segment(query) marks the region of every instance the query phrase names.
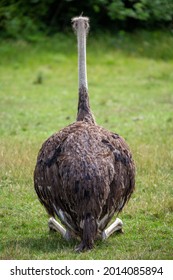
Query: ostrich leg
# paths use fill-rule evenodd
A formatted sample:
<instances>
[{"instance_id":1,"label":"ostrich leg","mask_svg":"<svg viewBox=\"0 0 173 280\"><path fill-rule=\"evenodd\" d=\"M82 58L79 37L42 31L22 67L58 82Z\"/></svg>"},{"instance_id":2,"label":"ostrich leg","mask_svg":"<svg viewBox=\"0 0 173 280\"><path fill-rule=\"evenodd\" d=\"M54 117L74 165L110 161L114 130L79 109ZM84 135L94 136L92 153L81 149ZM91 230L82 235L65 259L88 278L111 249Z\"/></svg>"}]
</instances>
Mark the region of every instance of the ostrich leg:
<instances>
[{"instance_id":1,"label":"ostrich leg","mask_svg":"<svg viewBox=\"0 0 173 280\"><path fill-rule=\"evenodd\" d=\"M105 240L106 239L116 231L122 230L123 223L121 219L117 218L116 218L115 222L114 222L107 228L102 232L102 240Z\"/></svg>"},{"instance_id":2,"label":"ostrich leg","mask_svg":"<svg viewBox=\"0 0 173 280\"><path fill-rule=\"evenodd\" d=\"M49 225L50 230L54 230L58 232L68 241L71 239L71 235L69 231L67 230L59 223L52 217L51 217L48 222L48 227Z\"/></svg>"}]
</instances>

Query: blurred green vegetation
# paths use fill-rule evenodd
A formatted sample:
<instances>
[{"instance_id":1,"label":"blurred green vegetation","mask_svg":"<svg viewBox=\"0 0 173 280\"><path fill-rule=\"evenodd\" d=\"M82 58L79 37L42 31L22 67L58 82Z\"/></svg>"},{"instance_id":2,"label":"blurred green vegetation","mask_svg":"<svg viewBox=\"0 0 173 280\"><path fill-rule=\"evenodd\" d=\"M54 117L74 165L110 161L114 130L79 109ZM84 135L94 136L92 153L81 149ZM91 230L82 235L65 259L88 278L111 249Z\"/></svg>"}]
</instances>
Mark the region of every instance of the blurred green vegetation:
<instances>
[{"instance_id":1,"label":"blurred green vegetation","mask_svg":"<svg viewBox=\"0 0 173 280\"><path fill-rule=\"evenodd\" d=\"M92 24L92 29L131 30L138 28L144 28L167 27L172 28L171 24L173 17L173 0L92 0L85 1L75 0L30 0L26 1L20 0L0 0L0 36L16 38L31 38L35 37L40 33L52 34L58 31L67 31L70 27L70 21L72 17L82 14L90 17Z\"/></svg>"}]
</instances>

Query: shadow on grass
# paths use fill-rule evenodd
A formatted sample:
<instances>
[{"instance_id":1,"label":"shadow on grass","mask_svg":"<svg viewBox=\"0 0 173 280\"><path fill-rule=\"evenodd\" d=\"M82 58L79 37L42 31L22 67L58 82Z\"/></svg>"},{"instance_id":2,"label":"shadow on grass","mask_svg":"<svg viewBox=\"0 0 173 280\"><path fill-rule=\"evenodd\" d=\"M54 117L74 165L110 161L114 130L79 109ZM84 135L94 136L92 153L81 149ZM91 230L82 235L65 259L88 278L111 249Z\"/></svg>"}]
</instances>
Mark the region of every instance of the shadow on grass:
<instances>
[{"instance_id":1,"label":"shadow on grass","mask_svg":"<svg viewBox=\"0 0 173 280\"><path fill-rule=\"evenodd\" d=\"M51 260L78 259L115 259L115 250L115 248L117 252L117 245L122 242L118 242L119 237L121 241L122 234L117 233L114 237L108 241L103 241L99 239L95 241L95 245L93 250L85 251L83 253L79 253L75 252L75 247L81 242L74 239L68 242L62 237L56 233L50 233L52 234L47 234L34 237L22 237L18 239L14 238L9 241L9 240L4 241L1 243L2 247L2 253L0 253L0 260L28 260L26 259L35 260L43 260L47 259ZM112 249L110 252L110 245ZM114 251L112 256L112 250Z\"/></svg>"},{"instance_id":2,"label":"shadow on grass","mask_svg":"<svg viewBox=\"0 0 173 280\"><path fill-rule=\"evenodd\" d=\"M77 242L74 240L69 241L69 242L65 240L59 236L56 235L56 232L52 237L52 234L41 237L34 238L34 237L24 239L20 241L17 242L21 244L19 246L28 248L33 251L39 251L45 253L49 251L49 252L53 252L59 250L69 249L73 249Z\"/></svg>"},{"instance_id":3,"label":"shadow on grass","mask_svg":"<svg viewBox=\"0 0 173 280\"><path fill-rule=\"evenodd\" d=\"M62 237L55 233L54 234L50 234L37 236L35 237L22 237L17 239L13 239L6 241L2 241L1 246L3 254L0 254L0 259L22 259L35 258L37 255L37 259L42 259L42 257L49 254L53 256L64 252L74 252L74 249L76 245L77 245L79 241L73 240L69 241L69 242L63 239Z\"/></svg>"}]
</instances>

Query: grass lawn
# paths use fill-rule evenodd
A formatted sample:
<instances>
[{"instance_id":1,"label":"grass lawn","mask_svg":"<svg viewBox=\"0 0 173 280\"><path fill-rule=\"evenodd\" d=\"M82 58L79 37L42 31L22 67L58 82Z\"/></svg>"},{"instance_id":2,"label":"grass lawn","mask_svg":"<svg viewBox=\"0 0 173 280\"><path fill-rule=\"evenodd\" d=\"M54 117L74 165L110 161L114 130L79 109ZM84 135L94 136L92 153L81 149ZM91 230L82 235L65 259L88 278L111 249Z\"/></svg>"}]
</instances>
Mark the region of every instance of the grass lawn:
<instances>
[{"instance_id":1,"label":"grass lawn","mask_svg":"<svg viewBox=\"0 0 173 280\"><path fill-rule=\"evenodd\" d=\"M40 37L39 41L33 42L17 41L1 41L0 48L0 213L0 259L173 259L173 37L170 33L141 31L130 35L122 32L114 35L103 34L96 37L91 33L88 39L88 48L87 53L90 102L98 124L123 136L131 147L137 167L136 190L128 204L119 216L124 222L124 234L115 234L103 242L97 241L92 251L78 254L73 251L76 242L68 243L58 234L49 234L47 224L48 218L45 210L41 205L38 200L33 187L33 172L38 151L43 141L56 131L73 122L76 116L78 92L76 39L74 35L67 36L59 34L51 38Z\"/></svg>"}]
</instances>

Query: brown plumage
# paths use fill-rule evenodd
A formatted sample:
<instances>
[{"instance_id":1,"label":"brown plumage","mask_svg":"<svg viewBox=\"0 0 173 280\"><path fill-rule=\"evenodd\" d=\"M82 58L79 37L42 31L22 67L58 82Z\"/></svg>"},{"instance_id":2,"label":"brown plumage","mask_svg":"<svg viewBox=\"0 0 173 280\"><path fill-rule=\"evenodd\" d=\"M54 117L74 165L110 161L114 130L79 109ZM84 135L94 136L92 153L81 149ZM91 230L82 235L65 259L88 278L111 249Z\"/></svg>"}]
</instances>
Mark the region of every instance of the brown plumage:
<instances>
[{"instance_id":1,"label":"brown plumage","mask_svg":"<svg viewBox=\"0 0 173 280\"><path fill-rule=\"evenodd\" d=\"M113 216L115 212L120 212L130 197L134 189L135 181L135 168L131 153L124 139L117 134L109 131L97 125L90 110L88 92L86 84L80 83L80 72L79 75L79 97L77 121L54 134L44 142L39 152L34 174L34 184L36 192L40 201L44 206L51 217L58 217L71 235L80 237L81 242L78 248L79 251L92 248L95 240L104 230ZM73 20L73 24L86 27L87 18L80 17Z\"/></svg>"}]
</instances>

